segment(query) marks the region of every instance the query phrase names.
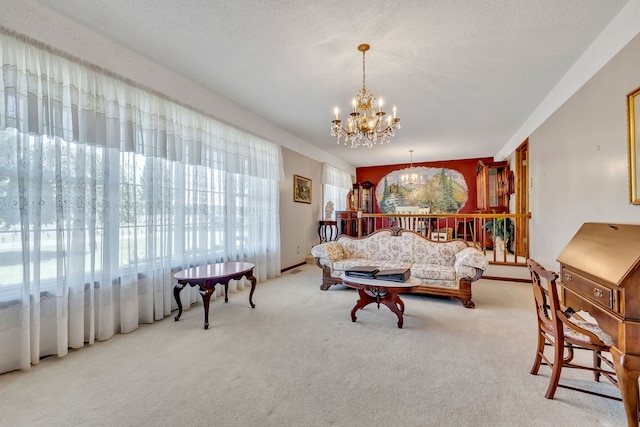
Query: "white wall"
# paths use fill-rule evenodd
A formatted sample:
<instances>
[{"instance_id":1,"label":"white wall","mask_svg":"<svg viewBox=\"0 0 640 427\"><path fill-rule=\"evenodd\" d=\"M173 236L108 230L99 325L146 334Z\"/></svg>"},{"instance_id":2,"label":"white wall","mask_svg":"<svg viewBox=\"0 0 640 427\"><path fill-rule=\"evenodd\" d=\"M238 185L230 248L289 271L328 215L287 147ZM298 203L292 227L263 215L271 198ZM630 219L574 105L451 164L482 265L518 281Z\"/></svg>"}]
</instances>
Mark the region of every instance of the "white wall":
<instances>
[{"instance_id":1,"label":"white wall","mask_svg":"<svg viewBox=\"0 0 640 427\"><path fill-rule=\"evenodd\" d=\"M629 0L628 2L580 57L557 84L520 128L505 145L494 157L497 161L504 159L511 153L538 127L584 84L592 77L615 55L640 32L640 0Z\"/></svg>"},{"instance_id":2,"label":"white wall","mask_svg":"<svg viewBox=\"0 0 640 427\"><path fill-rule=\"evenodd\" d=\"M530 135L530 174L532 185L530 189L531 225L531 256L547 267L556 270L560 267L555 260L571 238L584 222L631 223L640 224L640 206L630 205L628 201L628 160L626 95L640 85L640 35L638 35L539 127Z\"/></svg>"},{"instance_id":3,"label":"white wall","mask_svg":"<svg viewBox=\"0 0 640 427\"><path fill-rule=\"evenodd\" d=\"M318 228L318 222L321 218L323 213L322 200L322 186L321 182L322 170L322 164L308 157L291 150L283 149L283 156L285 168L285 180L280 183L281 268L285 269L305 262L305 257L310 254L312 245L319 243ZM293 202L293 174L299 175L312 180L312 204Z\"/></svg>"}]
</instances>

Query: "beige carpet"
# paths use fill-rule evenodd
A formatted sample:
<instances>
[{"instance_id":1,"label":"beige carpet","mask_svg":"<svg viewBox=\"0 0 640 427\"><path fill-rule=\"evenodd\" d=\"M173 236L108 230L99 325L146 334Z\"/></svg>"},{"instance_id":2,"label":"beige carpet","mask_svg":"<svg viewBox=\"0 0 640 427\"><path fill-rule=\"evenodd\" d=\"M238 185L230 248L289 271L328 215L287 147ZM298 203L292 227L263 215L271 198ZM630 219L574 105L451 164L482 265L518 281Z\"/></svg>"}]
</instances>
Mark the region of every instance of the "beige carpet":
<instances>
[{"instance_id":1,"label":"beige carpet","mask_svg":"<svg viewBox=\"0 0 640 427\"><path fill-rule=\"evenodd\" d=\"M356 324L351 322L349 313L356 300L356 291L339 286L320 292L320 270L308 264L258 286L254 295L255 309L248 307L248 289L231 295L228 305L219 297L210 307L210 330L202 330L203 314L201 303L186 311L178 323L171 318L77 351L63 358L47 358L30 370L0 375L0 426L65 426L88 425L121 426L379 426L622 426L626 424L622 403L559 388L554 401L544 399L550 369L543 367L538 377L528 374L534 356L535 326L532 297L529 284L480 280L473 287L476 310L468 310L452 300L413 295L405 296L406 310L403 330L397 328L395 315L385 307L372 305L359 312ZM617 390L607 383L594 383L587 372L573 372L573 383L616 394Z\"/></svg>"}]
</instances>

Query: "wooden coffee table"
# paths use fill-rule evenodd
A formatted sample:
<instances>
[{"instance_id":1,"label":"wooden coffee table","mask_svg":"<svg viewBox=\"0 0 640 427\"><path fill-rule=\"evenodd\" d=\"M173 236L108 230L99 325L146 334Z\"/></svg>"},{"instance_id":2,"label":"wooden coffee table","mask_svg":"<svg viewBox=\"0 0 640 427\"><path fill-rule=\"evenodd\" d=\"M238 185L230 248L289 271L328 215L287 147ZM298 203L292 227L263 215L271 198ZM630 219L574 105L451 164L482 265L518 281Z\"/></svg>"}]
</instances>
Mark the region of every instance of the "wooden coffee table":
<instances>
[{"instance_id":1,"label":"wooden coffee table","mask_svg":"<svg viewBox=\"0 0 640 427\"><path fill-rule=\"evenodd\" d=\"M256 284L256 279L253 275L254 264L243 262L225 262L195 267L184 270L174 274L174 278L178 281L174 288L174 297L178 306L179 311L174 321L179 321L182 313L182 305L180 297L181 290L187 285L194 286L198 285L203 301L205 318L204 329L208 329L209 324L208 322L209 302L214 289L217 284L224 285L225 289L225 303L228 303L228 284L229 280L238 280L245 276L251 283L251 290L249 296L249 302L252 308L255 308L252 298Z\"/></svg>"},{"instance_id":2,"label":"wooden coffee table","mask_svg":"<svg viewBox=\"0 0 640 427\"><path fill-rule=\"evenodd\" d=\"M399 294L412 292L420 283L419 279L411 278L405 283L348 276L344 274L340 276L344 285L358 290L359 298L351 312L352 323L356 321L356 311L372 303L376 303L379 309L381 303L387 306L398 318L397 326L402 329L403 321L404 303L399 296Z\"/></svg>"}]
</instances>

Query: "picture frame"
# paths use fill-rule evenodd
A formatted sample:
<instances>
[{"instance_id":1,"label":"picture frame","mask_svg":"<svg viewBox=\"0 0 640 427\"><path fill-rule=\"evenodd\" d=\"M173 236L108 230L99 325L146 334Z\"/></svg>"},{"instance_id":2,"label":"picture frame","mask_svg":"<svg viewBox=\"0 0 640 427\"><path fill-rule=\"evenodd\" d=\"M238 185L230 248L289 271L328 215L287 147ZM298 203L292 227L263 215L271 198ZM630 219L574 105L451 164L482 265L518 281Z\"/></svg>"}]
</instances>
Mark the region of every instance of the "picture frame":
<instances>
[{"instance_id":1,"label":"picture frame","mask_svg":"<svg viewBox=\"0 0 640 427\"><path fill-rule=\"evenodd\" d=\"M628 131L628 147L629 181L629 203L636 205L640 205L640 178L638 174L638 165L640 162L640 150L639 143L637 136L640 130L640 86L627 95Z\"/></svg>"},{"instance_id":2,"label":"picture frame","mask_svg":"<svg viewBox=\"0 0 640 427\"><path fill-rule=\"evenodd\" d=\"M310 204L312 201L312 180L308 178L298 175L294 175L293 182L293 202L305 203Z\"/></svg>"}]
</instances>

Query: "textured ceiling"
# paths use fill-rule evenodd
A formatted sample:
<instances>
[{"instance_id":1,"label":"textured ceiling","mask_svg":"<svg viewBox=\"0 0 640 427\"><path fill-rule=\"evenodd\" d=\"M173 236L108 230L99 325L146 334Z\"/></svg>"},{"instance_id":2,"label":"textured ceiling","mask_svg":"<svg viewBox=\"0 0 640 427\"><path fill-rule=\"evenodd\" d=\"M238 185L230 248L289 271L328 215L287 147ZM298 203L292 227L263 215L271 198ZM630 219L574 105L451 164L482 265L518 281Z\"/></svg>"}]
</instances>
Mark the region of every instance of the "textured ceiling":
<instances>
[{"instance_id":1,"label":"textured ceiling","mask_svg":"<svg viewBox=\"0 0 640 427\"><path fill-rule=\"evenodd\" d=\"M410 148L415 162L493 156L503 147L572 65L628 0L396 0L341 1L255 0L37 0L50 7L158 63L268 119L290 133L341 158L355 166L408 163ZM355 48L362 42L372 45L366 57L367 88L388 105L396 104L402 127L390 144L355 150L336 144L329 134L334 106L344 111L362 84L362 56Z\"/></svg>"}]
</instances>

